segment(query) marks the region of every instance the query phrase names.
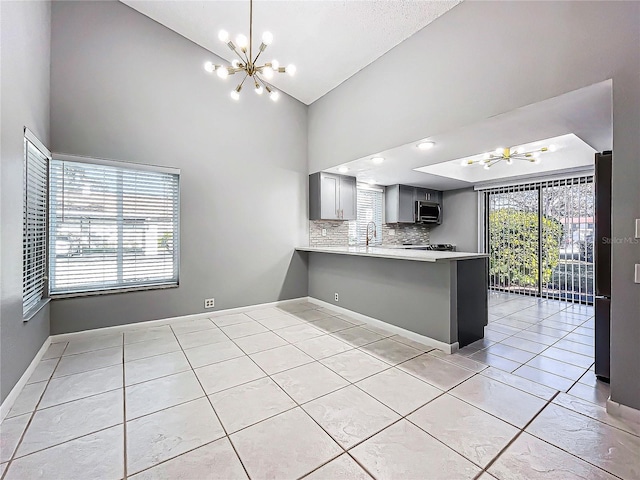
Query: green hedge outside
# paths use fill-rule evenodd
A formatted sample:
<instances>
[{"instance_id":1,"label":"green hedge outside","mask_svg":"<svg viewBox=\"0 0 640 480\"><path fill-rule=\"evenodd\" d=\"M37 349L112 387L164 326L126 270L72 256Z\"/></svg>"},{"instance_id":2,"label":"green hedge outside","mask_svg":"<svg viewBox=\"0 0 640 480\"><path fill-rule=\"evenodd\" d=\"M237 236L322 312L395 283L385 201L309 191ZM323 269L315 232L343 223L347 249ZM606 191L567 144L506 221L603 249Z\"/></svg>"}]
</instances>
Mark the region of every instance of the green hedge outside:
<instances>
[{"instance_id":1,"label":"green hedge outside","mask_svg":"<svg viewBox=\"0 0 640 480\"><path fill-rule=\"evenodd\" d=\"M489 229L490 277L494 286L504 286L537 287L538 281L538 213L505 208L489 213ZM561 222L543 215L542 220L543 240L542 257L542 281L544 285L551 280L552 272L559 262L559 248L563 233L563 228Z\"/></svg>"}]
</instances>

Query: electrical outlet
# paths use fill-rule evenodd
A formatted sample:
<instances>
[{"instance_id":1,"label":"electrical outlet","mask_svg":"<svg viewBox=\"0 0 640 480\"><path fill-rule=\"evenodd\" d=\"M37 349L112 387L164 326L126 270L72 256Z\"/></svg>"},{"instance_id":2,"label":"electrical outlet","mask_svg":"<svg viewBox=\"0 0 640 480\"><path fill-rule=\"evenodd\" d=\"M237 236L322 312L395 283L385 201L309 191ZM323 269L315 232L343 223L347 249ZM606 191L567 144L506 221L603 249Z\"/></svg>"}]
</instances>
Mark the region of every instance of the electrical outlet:
<instances>
[{"instance_id":1,"label":"electrical outlet","mask_svg":"<svg viewBox=\"0 0 640 480\"><path fill-rule=\"evenodd\" d=\"M209 298L211 299L205 299L204 304L204 308L214 308L215 304L215 299L213 298Z\"/></svg>"},{"instance_id":2,"label":"electrical outlet","mask_svg":"<svg viewBox=\"0 0 640 480\"><path fill-rule=\"evenodd\" d=\"M339 300L339 295L337 292L334 294L335 300L335 302L338 302Z\"/></svg>"},{"instance_id":3,"label":"electrical outlet","mask_svg":"<svg viewBox=\"0 0 640 480\"><path fill-rule=\"evenodd\" d=\"M323 237L326 237L327 235L327 230L324 228L323 228L321 233Z\"/></svg>"}]
</instances>

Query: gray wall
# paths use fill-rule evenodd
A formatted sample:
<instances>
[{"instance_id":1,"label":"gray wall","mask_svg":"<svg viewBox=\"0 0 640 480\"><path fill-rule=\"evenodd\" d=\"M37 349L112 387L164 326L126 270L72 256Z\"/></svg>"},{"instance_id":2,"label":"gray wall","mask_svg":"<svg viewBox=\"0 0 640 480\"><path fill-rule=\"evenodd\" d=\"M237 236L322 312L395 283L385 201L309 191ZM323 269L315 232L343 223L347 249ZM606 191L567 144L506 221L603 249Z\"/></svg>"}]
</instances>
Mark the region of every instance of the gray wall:
<instances>
[{"instance_id":1,"label":"gray wall","mask_svg":"<svg viewBox=\"0 0 640 480\"><path fill-rule=\"evenodd\" d=\"M0 402L4 400L26 369L49 334L49 309L47 305L28 322L23 323L22 306L22 219L23 190L22 186L24 150L23 145L23 127L28 127L45 145L49 144L49 95L51 7L49 2L17 2L1 1L0 5L1 59L1 123L0 208L1 212L0 253Z\"/></svg>"},{"instance_id":2,"label":"gray wall","mask_svg":"<svg viewBox=\"0 0 640 480\"><path fill-rule=\"evenodd\" d=\"M430 232L430 243L450 243L456 245L457 251L468 252L478 252L478 230L479 226L478 217L478 193L472 189L462 189L443 192L443 221L441 225L432 226Z\"/></svg>"},{"instance_id":3,"label":"gray wall","mask_svg":"<svg viewBox=\"0 0 640 480\"><path fill-rule=\"evenodd\" d=\"M309 164L311 173L376 152L467 125L504 112L611 78L613 82L613 131L614 145L613 234L620 240L633 237L633 218L640 218L640 190L636 185L639 177L640 127L640 2L463 2L313 104L309 111ZM640 260L640 245L626 242L613 244L612 325L612 350L611 391L613 400L640 409L640 382L628 381L636 375L640 359L640 285L633 283L632 265Z\"/></svg>"},{"instance_id":4,"label":"gray wall","mask_svg":"<svg viewBox=\"0 0 640 480\"><path fill-rule=\"evenodd\" d=\"M53 334L202 312L204 298L215 297L216 310L308 295L306 263L294 253L294 247L308 242L307 209L307 106L283 94L276 104L247 90L238 103L228 97L238 79L230 78L225 82L203 70L205 60L221 61L211 53L119 2L63 2L52 4L51 151L181 168L181 255L180 288L174 289L57 300L51 303L51 330Z\"/></svg>"}]
</instances>

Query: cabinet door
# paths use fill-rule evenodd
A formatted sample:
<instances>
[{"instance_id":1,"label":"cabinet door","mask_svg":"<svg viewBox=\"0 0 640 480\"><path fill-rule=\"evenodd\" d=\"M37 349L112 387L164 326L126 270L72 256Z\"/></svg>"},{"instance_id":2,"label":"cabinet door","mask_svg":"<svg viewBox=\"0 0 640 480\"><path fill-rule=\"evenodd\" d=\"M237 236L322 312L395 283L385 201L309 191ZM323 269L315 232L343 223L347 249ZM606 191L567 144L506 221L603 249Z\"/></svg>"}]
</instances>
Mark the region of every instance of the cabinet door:
<instances>
[{"instance_id":1,"label":"cabinet door","mask_svg":"<svg viewBox=\"0 0 640 480\"><path fill-rule=\"evenodd\" d=\"M355 177L343 176L340 180L340 218L344 220L356 220L357 216L357 192L356 179Z\"/></svg>"},{"instance_id":2,"label":"cabinet door","mask_svg":"<svg viewBox=\"0 0 640 480\"><path fill-rule=\"evenodd\" d=\"M340 181L338 176L326 174L322 174L321 177L320 193L321 211L321 219L334 220L340 219L339 210L339 205Z\"/></svg>"},{"instance_id":3,"label":"cabinet door","mask_svg":"<svg viewBox=\"0 0 640 480\"><path fill-rule=\"evenodd\" d=\"M404 185L399 185L399 200L398 223L415 223L415 202L416 196L415 189L416 188Z\"/></svg>"}]
</instances>

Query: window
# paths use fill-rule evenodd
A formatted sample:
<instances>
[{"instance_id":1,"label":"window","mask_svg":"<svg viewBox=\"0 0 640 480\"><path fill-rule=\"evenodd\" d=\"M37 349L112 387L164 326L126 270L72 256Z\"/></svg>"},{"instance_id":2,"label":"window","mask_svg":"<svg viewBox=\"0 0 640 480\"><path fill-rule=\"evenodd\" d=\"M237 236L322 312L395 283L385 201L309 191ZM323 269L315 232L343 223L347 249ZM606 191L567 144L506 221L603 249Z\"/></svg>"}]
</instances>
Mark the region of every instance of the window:
<instances>
[{"instance_id":1,"label":"window","mask_svg":"<svg viewBox=\"0 0 640 480\"><path fill-rule=\"evenodd\" d=\"M50 153L29 130L25 129L24 146L25 154L23 168L23 317L28 318L29 314L34 312L46 296L46 254L48 165Z\"/></svg>"},{"instance_id":2,"label":"window","mask_svg":"<svg viewBox=\"0 0 640 480\"><path fill-rule=\"evenodd\" d=\"M79 157L56 157L51 161L50 184L50 221L49 252L50 276L49 287L51 295L86 293L177 285L179 260L179 205L179 170L103 161L92 161Z\"/></svg>"},{"instance_id":3,"label":"window","mask_svg":"<svg viewBox=\"0 0 640 480\"><path fill-rule=\"evenodd\" d=\"M361 186L357 186L357 220L354 222L350 222L349 229L349 235L352 243L359 245L366 245L367 226L369 222L375 222L376 226L376 237L371 239L369 243L375 245L380 245L382 241L383 203L383 190L377 188Z\"/></svg>"}]
</instances>

